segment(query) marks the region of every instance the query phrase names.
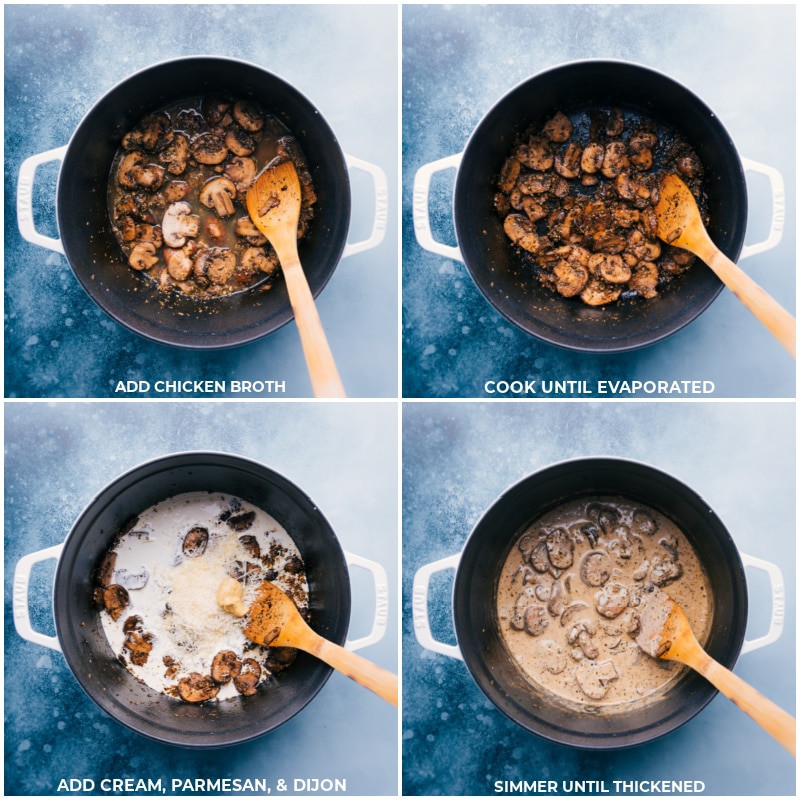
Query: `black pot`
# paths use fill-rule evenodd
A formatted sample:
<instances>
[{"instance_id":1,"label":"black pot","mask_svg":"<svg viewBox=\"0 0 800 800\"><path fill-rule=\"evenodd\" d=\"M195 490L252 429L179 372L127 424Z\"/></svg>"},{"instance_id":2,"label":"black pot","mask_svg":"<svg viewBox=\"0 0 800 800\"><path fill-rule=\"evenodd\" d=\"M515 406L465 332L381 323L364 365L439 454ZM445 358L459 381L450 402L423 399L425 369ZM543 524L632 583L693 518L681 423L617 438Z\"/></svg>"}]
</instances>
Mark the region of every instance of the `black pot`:
<instances>
[{"instance_id":1,"label":"black pot","mask_svg":"<svg viewBox=\"0 0 800 800\"><path fill-rule=\"evenodd\" d=\"M497 176L517 137L533 123L541 122L560 109L566 113L599 106L620 106L623 110L645 115L681 134L694 147L704 165L711 239L735 262L744 242L747 217L747 192L743 169L733 142L715 114L696 95L672 79L647 67L616 61L581 61L556 67L532 77L509 92L486 115L470 137L458 169L454 192L454 217L458 245L469 272L481 292L500 314L523 330L551 344L586 352L622 352L655 343L684 327L707 308L723 287L711 270L699 264L675 280L653 300L634 299L603 308L585 306L578 298L564 298L542 287L513 251L492 205Z\"/></svg>"},{"instance_id":2,"label":"black pot","mask_svg":"<svg viewBox=\"0 0 800 800\"><path fill-rule=\"evenodd\" d=\"M93 574L120 526L158 501L183 492L209 491L233 494L265 510L287 529L306 563L312 628L326 638L343 645L348 631L351 601L349 575L343 552L332 529L315 504L297 486L265 466L238 456L211 452L190 452L166 456L135 467L106 486L80 515L67 536L56 568L53 605L57 638L69 668L92 700L104 711L128 728L159 742L194 748L221 747L245 742L274 730L304 708L322 688L333 670L312 656L299 652L291 667L260 687L256 695L200 704L184 703L150 689L121 665L108 643L98 612L92 602Z\"/></svg>"},{"instance_id":3,"label":"black pot","mask_svg":"<svg viewBox=\"0 0 800 800\"><path fill-rule=\"evenodd\" d=\"M713 603L713 617L705 650L720 663L732 669L744 641L748 604L744 569L737 548L719 518L695 492L669 475L645 464L613 458L589 458L562 462L529 476L507 490L481 518L465 545L456 574L453 593L453 611L456 636L463 659L481 690L504 714L525 729L554 742L591 750L607 750L642 744L673 731L700 712L716 694L716 689L697 673L688 668L657 701L632 711L603 715L578 713L552 694L538 690L527 681L504 645L497 618L495 597L501 568L511 547L529 524L558 504L577 497L600 494L623 496L654 508L672 520L689 539L710 581Z\"/></svg>"},{"instance_id":4,"label":"black pot","mask_svg":"<svg viewBox=\"0 0 800 800\"><path fill-rule=\"evenodd\" d=\"M147 114L174 102L223 91L256 102L283 122L298 140L307 159L318 199L309 233L298 242L300 257L312 292L316 297L326 285L339 261L347 239L351 203L349 177L343 153L331 129L311 102L284 80L250 63L218 57L189 57L158 64L130 76L103 96L82 120L69 142L59 175L56 200L58 230L67 259L79 281L93 300L118 323L143 336L164 344L199 350L229 347L254 341L280 328L294 317L283 280L265 292L258 287L211 301L176 295L166 302L131 269L111 227L107 205L107 187L113 158L124 134Z\"/></svg>"}]
</instances>

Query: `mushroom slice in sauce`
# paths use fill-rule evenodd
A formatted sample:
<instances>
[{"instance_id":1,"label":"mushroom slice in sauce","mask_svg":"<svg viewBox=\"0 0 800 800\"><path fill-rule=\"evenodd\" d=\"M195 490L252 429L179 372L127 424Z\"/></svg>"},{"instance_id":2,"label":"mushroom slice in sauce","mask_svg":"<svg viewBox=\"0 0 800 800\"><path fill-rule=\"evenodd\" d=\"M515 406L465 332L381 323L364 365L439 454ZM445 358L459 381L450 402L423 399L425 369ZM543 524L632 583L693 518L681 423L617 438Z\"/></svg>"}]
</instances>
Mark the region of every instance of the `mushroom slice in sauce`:
<instances>
[{"instance_id":1,"label":"mushroom slice in sauce","mask_svg":"<svg viewBox=\"0 0 800 800\"><path fill-rule=\"evenodd\" d=\"M220 686L209 676L203 675L194 671L187 677L179 681L177 690L181 699L187 702L196 703L204 702L213 699L219 692Z\"/></svg>"},{"instance_id":2,"label":"mushroom slice in sauce","mask_svg":"<svg viewBox=\"0 0 800 800\"><path fill-rule=\"evenodd\" d=\"M191 529L184 538L182 546L182 550L184 555L190 558L196 558L201 556L205 553L208 543L209 536L207 528L198 526Z\"/></svg>"}]
</instances>

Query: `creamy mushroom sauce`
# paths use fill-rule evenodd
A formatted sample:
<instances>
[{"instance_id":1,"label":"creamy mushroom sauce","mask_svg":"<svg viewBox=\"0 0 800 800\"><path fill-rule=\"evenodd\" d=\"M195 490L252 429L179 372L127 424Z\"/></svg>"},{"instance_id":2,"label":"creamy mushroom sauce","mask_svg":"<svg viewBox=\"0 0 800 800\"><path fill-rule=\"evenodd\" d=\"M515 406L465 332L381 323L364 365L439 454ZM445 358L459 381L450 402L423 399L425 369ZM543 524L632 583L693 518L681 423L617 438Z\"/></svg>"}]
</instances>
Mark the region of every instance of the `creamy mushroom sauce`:
<instances>
[{"instance_id":1,"label":"creamy mushroom sauce","mask_svg":"<svg viewBox=\"0 0 800 800\"><path fill-rule=\"evenodd\" d=\"M521 260L520 280L527 282L533 278L555 293L597 307L632 298L653 299L673 278L689 269L696 256L658 240L654 207L659 200L658 183L663 172L677 173L688 185L698 203L704 222L708 222L701 160L685 139L670 127L616 107L556 113L543 123L533 125L519 137L501 167L493 200L495 210L503 221L504 231Z\"/></svg>"},{"instance_id":2,"label":"creamy mushroom sauce","mask_svg":"<svg viewBox=\"0 0 800 800\"><path fill-rule=\"evenodd\" d=\"M289 665L295 652L287 648L261 648L243 636L244 618L235 618L217 605L216 592L223 577L232 576L243 584L243 602L248 605L254 600L261 581L267 578L289 594L304 614L308 604L308 587L304 566L297 548L287 531L266 512L234 496L194 491L176 496L148 508L121 531L98 569L95 579L95 598L110 647L130 672L154 690L192 702L254 693L258 684ZM228 656L213 661L222 652Z\"/></svg>"},{"instance_id":3,"label":"creamy mushroom sauce","mask_svg":"<svg viewBox=\"0 0 800 800\"><path fill-rule=\"evenodd\" d=\"M664 690L685 668L676 663L655 659L642 652L635 641L639 623L636 608L647 585L659 586L683 608L700 643L706 642L712 614L712 601L708 580L686 536L664 515L622 497L604 496L572 500L556 507L530 525L512 547L502 567L497 590L497 616L504 643L526 677L537 686L587 711L599 708L605 713L624 710Z\"/></svg>"},{"instance_id":4,"label":"creamy mushroom sauce","mask_svg":"<svg viewBox=\"0 0 800 800\"><path fill-rule=\"evenodd\" d=\"M275 117L249 101L209 96L173 104L147 116L124 135L110 171L108 189L109 213L113 230L131 267L165 293L177 292L208 299L259 285L268 291L280 271L278 259L265 237L254 226L246 210L246 194L258 172L275 159L290 159L296 166L303 194L298 238L305 235L317 199L305 157L292 133Z\"/></svg>"}]
</instances>

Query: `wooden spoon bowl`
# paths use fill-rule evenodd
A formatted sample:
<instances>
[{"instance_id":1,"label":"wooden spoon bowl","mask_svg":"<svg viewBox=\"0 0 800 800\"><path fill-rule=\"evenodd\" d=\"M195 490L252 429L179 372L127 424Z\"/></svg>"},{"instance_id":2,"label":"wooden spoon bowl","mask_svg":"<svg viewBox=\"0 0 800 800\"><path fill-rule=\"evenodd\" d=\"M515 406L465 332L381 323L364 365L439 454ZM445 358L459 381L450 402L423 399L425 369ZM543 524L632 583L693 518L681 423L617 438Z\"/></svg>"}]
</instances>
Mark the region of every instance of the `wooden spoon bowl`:
<instances>
[{"instance_id":1,"label":"wooden spoon bowl","mask_svg":"<svg viewBox=\"0 0 800 800\"><path fill-rule=\"evenodd\" d=\"M302 198L301 188L296 169L291 160L276 159L266 166L256 178L246 196L246 204L251 221L268 240L277 254L283 273L290 301L295 317L315 396L320 397L345 397L345 393L311 292L300 261L297 246L297 234Z\"/></svg>"},{"instance_id":2,"label":"wooden spoon bowl","mask_svg":"<svg viewBox=\"0 0 800 800\"><path fill-rule=\"evenodd\" d=\"M684 611L665 593L654 587L653 593L647 594L639 610L640 628L636 641L642 650L653 657L680 662L689 666L701 674L721 692L752 718L795 756L796 742L796 723L794 718L706 653L696 639Z\"/></svg>"},{"instance_id":3,"label":"wooden spoon bowl","mask_svg":"<svg viewBox=\"0 0 800 800\"><path fill-rule=\"evenodd\" d=\"M712 241L703 223L696 201L689 188L676 174L666 174L661 178L659 201L655 208L657 223L657 236L667 243L690 251L708 265L720 279L794 357L796 350L796 320L723 253Z\"/></svg>"}]
</instances>

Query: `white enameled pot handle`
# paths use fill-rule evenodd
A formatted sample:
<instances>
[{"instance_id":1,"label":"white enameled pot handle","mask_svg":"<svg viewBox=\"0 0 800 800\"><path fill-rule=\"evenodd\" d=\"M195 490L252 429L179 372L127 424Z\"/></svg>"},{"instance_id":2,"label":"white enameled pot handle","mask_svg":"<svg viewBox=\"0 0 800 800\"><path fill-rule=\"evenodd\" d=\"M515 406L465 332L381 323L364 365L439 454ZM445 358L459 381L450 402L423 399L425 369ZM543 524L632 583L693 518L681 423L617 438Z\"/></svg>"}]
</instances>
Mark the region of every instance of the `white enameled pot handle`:
<instances>
[{"instance_id":1,"label":"white enameled pot handle","mask_svg":"<svg viewBox=\"0 0 800 800\"><path fill-rule=\"evenodd\" d=\"M61 652L61 648L57 637L45 635L34 630L30 621L28 598L28 594L31 570L38 563L52 559L59 560L63 547L63 543L23 556L15 567L12 597L13 616L16 629L20 636L30 642Z\"/></svg>"},{"instance_id":2,"label":"white enameled pot handle","mask_svg":"<svg viewBox=\"0 0 800 800\"><path fill-rule=\"evenodd\" d=\"M428 614L430 578L436 573L449 569L456 569L461 557L459 553L433 562L420 568L414 576L412 595L412 614L415 634L419 644L427 650L459 660L464 659L458 646L440 642L433 637Z\"/></svg>"},{"instance_id":3,"label":"white enameled pot handle","mask_svg":"<svg viewBox=\"0 0 800 800\"><path fill-rule=\"evenodd\" d=\"M776 564L742 553L741 557L743 566L761 570L766 573L769 579L772 602L772 606L769 629L766 634L751 640L745 640L739 653L744 654L768 645L776 641L782 633L785 615L785 589L782 572Z\"/></svg>"},{"instance_id":4,"label":"white enameled pot handle","mask_svg":"<svg viewBox=\"0 0 800 800\"><path fill-rule=\"evenodd\" d=\"M376 643L382 639L386 631L388 620L389 594L387 574L383 566L373 561L345 551L345 559L349 567L356 566L368 570L372 576L375 593L375 614L372 629L368 635L351 641L347 640L344 647L348 650L355 651Z\"/></svg>"},{"instance_id":5,"label":"white enameled pot handle","mask_svg":"<svg viewBox=\"0 0 800 800\"><path fill-rule=\"evenodd\" d=\"M352 156L345 154L345 160L349 169L358 169L370 175L372 179L375 198L375 215L371 235L364 241L353 243L347 243L343 251L343 258L360 253L378 246L384 240L388 218L388 185L386 176L383 170L378 166Z\"/></svg>"},{"instance_id":6,"label":"white enameled pot handle","mask_svg":"<svg viewBox=\"0 0 800 800\"><path fill-rule=\"evenodd\" d=\"M742 164L745 170L765 175L769 179L772 197L772 213L770 229L768 236L763 242L744 245L740 254L739 260L767 251L777 246L781 240L785 221L785 208L786 204L784 183L781 173L775 168L743 157Z\"/></svg>"},{"instance_id":7,"label":"white enameled pot handle","mask_svg":"<svg viewBox=\"0 0 800 800\"><path fill-rule=\"evenodd\" d=\"M413 189L412 210L415 235L420 246L432 253L463 262L463 258L459 247L445 244L435 240L430 227L429 200L431 179L435 173L449 169L458 170L464 153L459 153L430 163L420 167L415 176Z\"/></svg>"},{"instance_id":8,"label":"white enameled pot handle","mask_svg":"<svg viewBox=\"0 0 800 800\"><path fill-rule=\"evenodd\" d=\"M68 146L63 146L27 158L20 167L17 191L17 211L18 227L23 238L30 242L63 255L64 249L61 240L41 234L35 229L33 214L33 188L36 170L40 165L54 161L63 161Z\"/></svg>"}]
</instances>

